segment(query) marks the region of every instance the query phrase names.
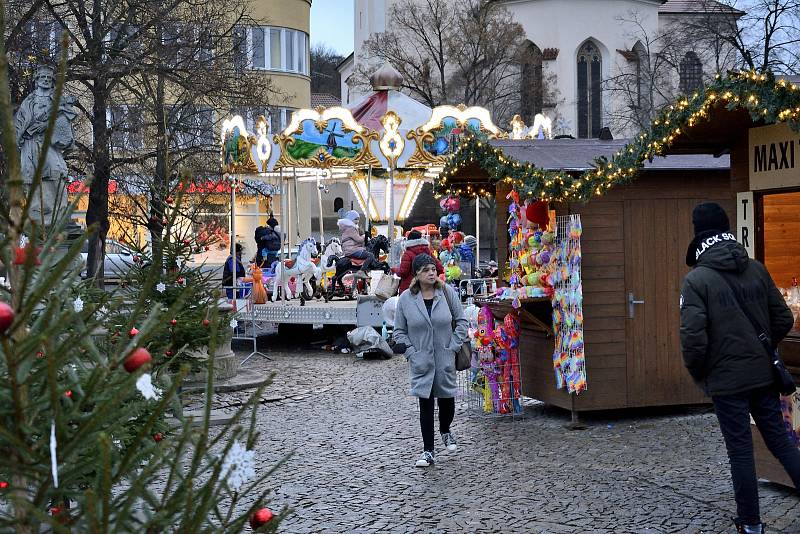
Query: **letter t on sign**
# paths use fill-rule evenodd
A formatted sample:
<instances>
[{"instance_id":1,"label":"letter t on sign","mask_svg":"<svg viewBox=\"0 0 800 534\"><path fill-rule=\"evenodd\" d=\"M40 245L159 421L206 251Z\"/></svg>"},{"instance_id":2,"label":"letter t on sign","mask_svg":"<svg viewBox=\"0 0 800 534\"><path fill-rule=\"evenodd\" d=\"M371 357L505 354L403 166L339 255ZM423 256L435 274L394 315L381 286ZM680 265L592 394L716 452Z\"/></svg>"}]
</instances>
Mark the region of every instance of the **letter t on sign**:
<instances>
[{"instance_id":1,"label":"letter t on sign","mask_svg":"<svg viewBox=\"0 0 800 534\"><path fill-rule=\"evenodd\" d=\"M754 202L753 191L737 193L737 230L738 240L745 248L751 258L755 258L756 244Z\"/></svg>"}]
</instances>

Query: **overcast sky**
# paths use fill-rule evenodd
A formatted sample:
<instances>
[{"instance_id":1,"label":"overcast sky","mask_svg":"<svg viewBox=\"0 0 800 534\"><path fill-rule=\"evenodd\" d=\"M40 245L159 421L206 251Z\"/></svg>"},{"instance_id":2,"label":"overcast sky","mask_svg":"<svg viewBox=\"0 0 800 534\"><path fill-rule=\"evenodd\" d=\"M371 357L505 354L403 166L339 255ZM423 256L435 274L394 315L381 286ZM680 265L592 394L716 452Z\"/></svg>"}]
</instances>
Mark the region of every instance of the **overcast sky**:
<instances>
[{"instance_id":1,"label":"overcast sky","mask_svg":"<svg viewBox=\"0 0 800 534\"><path fill-rule=\"evenodd\" d=\"M341 56L346 56L353 52L354 14L353 0L313 0L311 10L311 40L312 46L317 43L324 43L338 52Z\"/></svg>"}]
</instances>

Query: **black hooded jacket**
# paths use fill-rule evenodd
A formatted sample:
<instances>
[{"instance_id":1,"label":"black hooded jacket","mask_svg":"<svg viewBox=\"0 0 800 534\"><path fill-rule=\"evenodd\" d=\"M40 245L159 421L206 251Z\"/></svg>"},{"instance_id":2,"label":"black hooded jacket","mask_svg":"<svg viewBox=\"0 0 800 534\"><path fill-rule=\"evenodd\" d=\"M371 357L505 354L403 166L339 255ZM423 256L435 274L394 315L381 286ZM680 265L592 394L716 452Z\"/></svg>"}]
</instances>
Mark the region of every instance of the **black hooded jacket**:
<instances>
[{"instance_id":1,"label":"black hooded jacket","mask_svg":"<svg viewBox=\"0 0 800 534\"><path fill-rule=\"evenodd\" d=\"M730 273L735 284L742 288L741 297L750 312L770 335L773 346L783 339L793 326L793 316L766 269L760 262L750 259L746 251L731 233L710 231L699 234L687 250L687 264L695 267L686 276L683 283L680 305L681 324L680 332L684 363L693 378L709 396L733 394L773 384L772 364L751 323L739 307L730 287L717 271Z\"/></svg>"}]
</instances>

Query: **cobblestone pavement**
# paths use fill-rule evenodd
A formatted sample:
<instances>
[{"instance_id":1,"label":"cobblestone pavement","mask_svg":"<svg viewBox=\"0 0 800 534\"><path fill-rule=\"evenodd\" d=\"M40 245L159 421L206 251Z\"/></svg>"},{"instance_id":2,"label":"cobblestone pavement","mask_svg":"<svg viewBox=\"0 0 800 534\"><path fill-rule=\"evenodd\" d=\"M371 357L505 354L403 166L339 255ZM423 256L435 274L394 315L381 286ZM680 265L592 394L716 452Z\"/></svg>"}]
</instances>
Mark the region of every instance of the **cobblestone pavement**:
<instances>
[{"instance_id":1,"label":"cobblestone pavement","mask_svg":"<svg viewBox=\"0 0 800 534\"><path fill-rule=\"evenodd\" d=\"M731 521L735 511L726 456L713 414L707 409L681 409L656 415L626 414L587 419L587 431L565 430L568 413L539 405L527 407L524 418L512 420L469 414L464 406L458 408L453 428L460 450L450 454L438 443L435 467L422 469L412 465L421 448L416 399L407 395L406 363L400 356L388 361L356 359L353 355L314 351L270 351L273 360L253 359L246 366L279 373L265 394L258 418L261 434L257 446L260 469L266 469L292 450L295 454L268 480L274 491L271 508L291 507L294 511L281 526L280 532L499 532L542 533L582 532L645 533L734 532ZM760 485L762 512L771 532L800 532L800 499L782 486L765 483ZM240 404L248 392L218 394L217 408Z\"/></svg>"}]
</instances>

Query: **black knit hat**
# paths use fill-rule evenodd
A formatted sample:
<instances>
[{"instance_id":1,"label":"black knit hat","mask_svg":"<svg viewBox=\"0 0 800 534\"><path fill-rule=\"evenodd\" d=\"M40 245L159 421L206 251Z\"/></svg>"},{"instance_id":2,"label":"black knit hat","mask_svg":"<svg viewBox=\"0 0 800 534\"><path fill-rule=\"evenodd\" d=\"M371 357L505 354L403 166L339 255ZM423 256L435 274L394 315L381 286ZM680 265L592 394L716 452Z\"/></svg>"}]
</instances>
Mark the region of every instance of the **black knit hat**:
<instances>
[{"instance_id":1,"label":"black knit hat","mask_svg":"<svg viewBox=\"0 0 800 534\"><path fill-rule=\"evenodd\" d=\"M435 266L436 262L432 256L423 253L415 256L412 263L413 272L416 274L417 273L426 266L430 264Z\"/></svg>"},{"instance_id":2,"label":"black knit hat","mask_svg":"<svg viewBox=\"0 0 800 534\"><path fill-rule=\"evenodd\" d=\"M415 239L419 239L422 237L421 233L417 230L411 230L408 235L408 239L410 240Z\"/></svg>"},{"instance_id":3,"label":"black knit hat","mask_svg":"<svg viewBox=\"0 0 800 534\"><path fill-rule=\"evenodd\" d=\"M726 232L730 231L730 225L728 217L725 211L718 203L712 202L705 202L697 205L694 209L692 215L692 219L695 235L705 232L713 231L718 232Z\"/></svg>"}]
</instances>

